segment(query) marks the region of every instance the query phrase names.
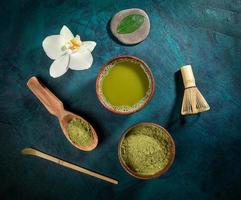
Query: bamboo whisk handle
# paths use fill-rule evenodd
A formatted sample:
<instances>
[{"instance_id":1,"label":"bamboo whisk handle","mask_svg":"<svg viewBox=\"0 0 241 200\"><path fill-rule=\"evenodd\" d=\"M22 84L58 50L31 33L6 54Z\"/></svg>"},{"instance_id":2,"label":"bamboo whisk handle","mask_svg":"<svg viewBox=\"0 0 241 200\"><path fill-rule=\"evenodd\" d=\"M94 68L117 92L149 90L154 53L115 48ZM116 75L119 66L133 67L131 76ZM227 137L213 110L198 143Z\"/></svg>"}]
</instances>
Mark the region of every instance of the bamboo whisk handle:
<instances>
[{"instance_id":1,"label":"bamboo whisk handle","mask_svg":"<svg viewBox=\"0 0 241 200\"><path fill-rule=\"evenodd\" d=\"M185 87L185 89L190 87L194 87L196 86L195 81L195 80L192 69L191 65L184 65L186 66L182 66L181 69L181 73L183 78L183 82Z\"/></svg>"}]
</instances>

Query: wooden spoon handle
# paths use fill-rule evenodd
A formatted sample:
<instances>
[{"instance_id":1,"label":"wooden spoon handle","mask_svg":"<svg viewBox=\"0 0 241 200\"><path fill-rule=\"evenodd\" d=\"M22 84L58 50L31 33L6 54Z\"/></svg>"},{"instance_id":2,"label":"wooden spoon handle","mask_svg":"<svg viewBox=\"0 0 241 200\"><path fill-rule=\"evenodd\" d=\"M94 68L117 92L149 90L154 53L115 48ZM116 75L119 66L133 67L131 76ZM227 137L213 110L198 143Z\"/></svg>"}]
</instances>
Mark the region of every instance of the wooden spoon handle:
<instances>
[{"instance_id":1,"label":"wooden spoon handle","mask_svg":"<svg viewBox=\"0 0 241 200\"><path fill-rule=\"evenodd\" d=\"M26 148L22 150L22 154L29 155L31 155L43 158L44 159L48 160L63 166L69 168L83 173L89 175L103 180L109 182L113 184L118 184L118 181L116 180L105 176L92 171L86 169L81 167L67 162L54 157L39 151L35 149L30 148Z\"/></svg>"},{"instance_id":2,"label":"wooden spoon handle","mask_svg":"<svg viewBox=\"0 0 241 200\"><path fill-rule=\"evenodd\" d=\"M41 102L46 108L49 112L59 118L60 118L64 110L63 104L48 88L41 83L40 84L39 80L34 76L30 78L27 83L28 88L30 89Z\"/></svg>"}]
</instances>

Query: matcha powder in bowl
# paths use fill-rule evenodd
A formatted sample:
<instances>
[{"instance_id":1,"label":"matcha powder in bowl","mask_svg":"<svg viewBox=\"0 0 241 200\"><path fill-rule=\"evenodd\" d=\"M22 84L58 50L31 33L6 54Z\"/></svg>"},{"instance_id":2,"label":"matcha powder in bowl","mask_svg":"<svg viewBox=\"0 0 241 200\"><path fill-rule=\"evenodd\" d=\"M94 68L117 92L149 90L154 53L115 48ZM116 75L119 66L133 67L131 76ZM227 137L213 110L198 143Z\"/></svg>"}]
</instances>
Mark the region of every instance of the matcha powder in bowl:
<instances>
[{"instance_id":1,"label":"matcha powder in bowl","mask_svg":"<svg viewBox=\"0 0 241 200\"><path fill-rule=\"evenodd\" d=\"M125 132L120 142L119 147L119 155L120 161L125 170L132 175L138 178L147 179L157 177L163 174L169 168L172 163L174 159L175 153L175 145L171 137L167 131L163 128L156 124L150 123L141 123L132 127Z\"/></svg>"},{"instance_id":2,"label":"matcha powder in bowl","mask_svg":"<svg viewBox=\"0 0 241 200\"><path fill-rule=\"evenodd\" d=\"M70 138L72 142L79 146L87 146L91 144L93 139L92 136L91 132L91 128L89 124L86 122L82 120L75 118L68 123L67 128L68 133Z\"/></svg>"}]
</instances>

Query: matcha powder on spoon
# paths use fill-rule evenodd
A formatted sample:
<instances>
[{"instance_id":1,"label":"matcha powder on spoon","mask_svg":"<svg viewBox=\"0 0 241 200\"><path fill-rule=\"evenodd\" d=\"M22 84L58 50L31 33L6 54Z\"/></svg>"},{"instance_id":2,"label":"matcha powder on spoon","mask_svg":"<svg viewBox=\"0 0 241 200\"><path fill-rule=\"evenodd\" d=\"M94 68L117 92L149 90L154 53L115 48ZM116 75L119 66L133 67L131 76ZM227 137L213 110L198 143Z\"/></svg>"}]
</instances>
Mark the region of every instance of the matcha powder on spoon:
<instances>
[{"instance_id":1,"label":"matcha powder on spoon","mask_svg":"<svg viewBox=\"0 0 241 200\"><path fill-rule=\"evenodd\" d=\"M86 122L80 119L74 118L68 123L67 128L68 133L71 140L71 141L77 145L82 146L86 146L90 145L93 139L92 136L91 132L91 128L89 124Z\"/></svg>"}]
</instances>

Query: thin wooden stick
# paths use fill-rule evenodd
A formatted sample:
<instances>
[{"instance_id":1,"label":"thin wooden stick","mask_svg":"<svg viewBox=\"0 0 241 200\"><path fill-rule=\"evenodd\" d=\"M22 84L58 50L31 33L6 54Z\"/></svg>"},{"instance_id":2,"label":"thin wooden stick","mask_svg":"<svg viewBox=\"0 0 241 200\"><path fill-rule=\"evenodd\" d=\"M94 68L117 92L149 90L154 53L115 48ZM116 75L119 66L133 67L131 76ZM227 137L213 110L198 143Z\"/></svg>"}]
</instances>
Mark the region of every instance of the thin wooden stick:
<instances>
[{"instance_id":1,"label":"thin wooden stick","mask_svg":"<svg viewBox=\"0 0 241 200\"><path fill-rule=\"evenodd\" d=\"M44 153L32 148L25 148L20 152L25 155L31 155L43 158L44 159L48 160L63 166L69 168L83 173L100 179L111 183L114 184L118 184L118 181L108 177L102 175L91 171L73 164L69 163L65 161L54 157Z\"/></svg>"}]
</instances>

